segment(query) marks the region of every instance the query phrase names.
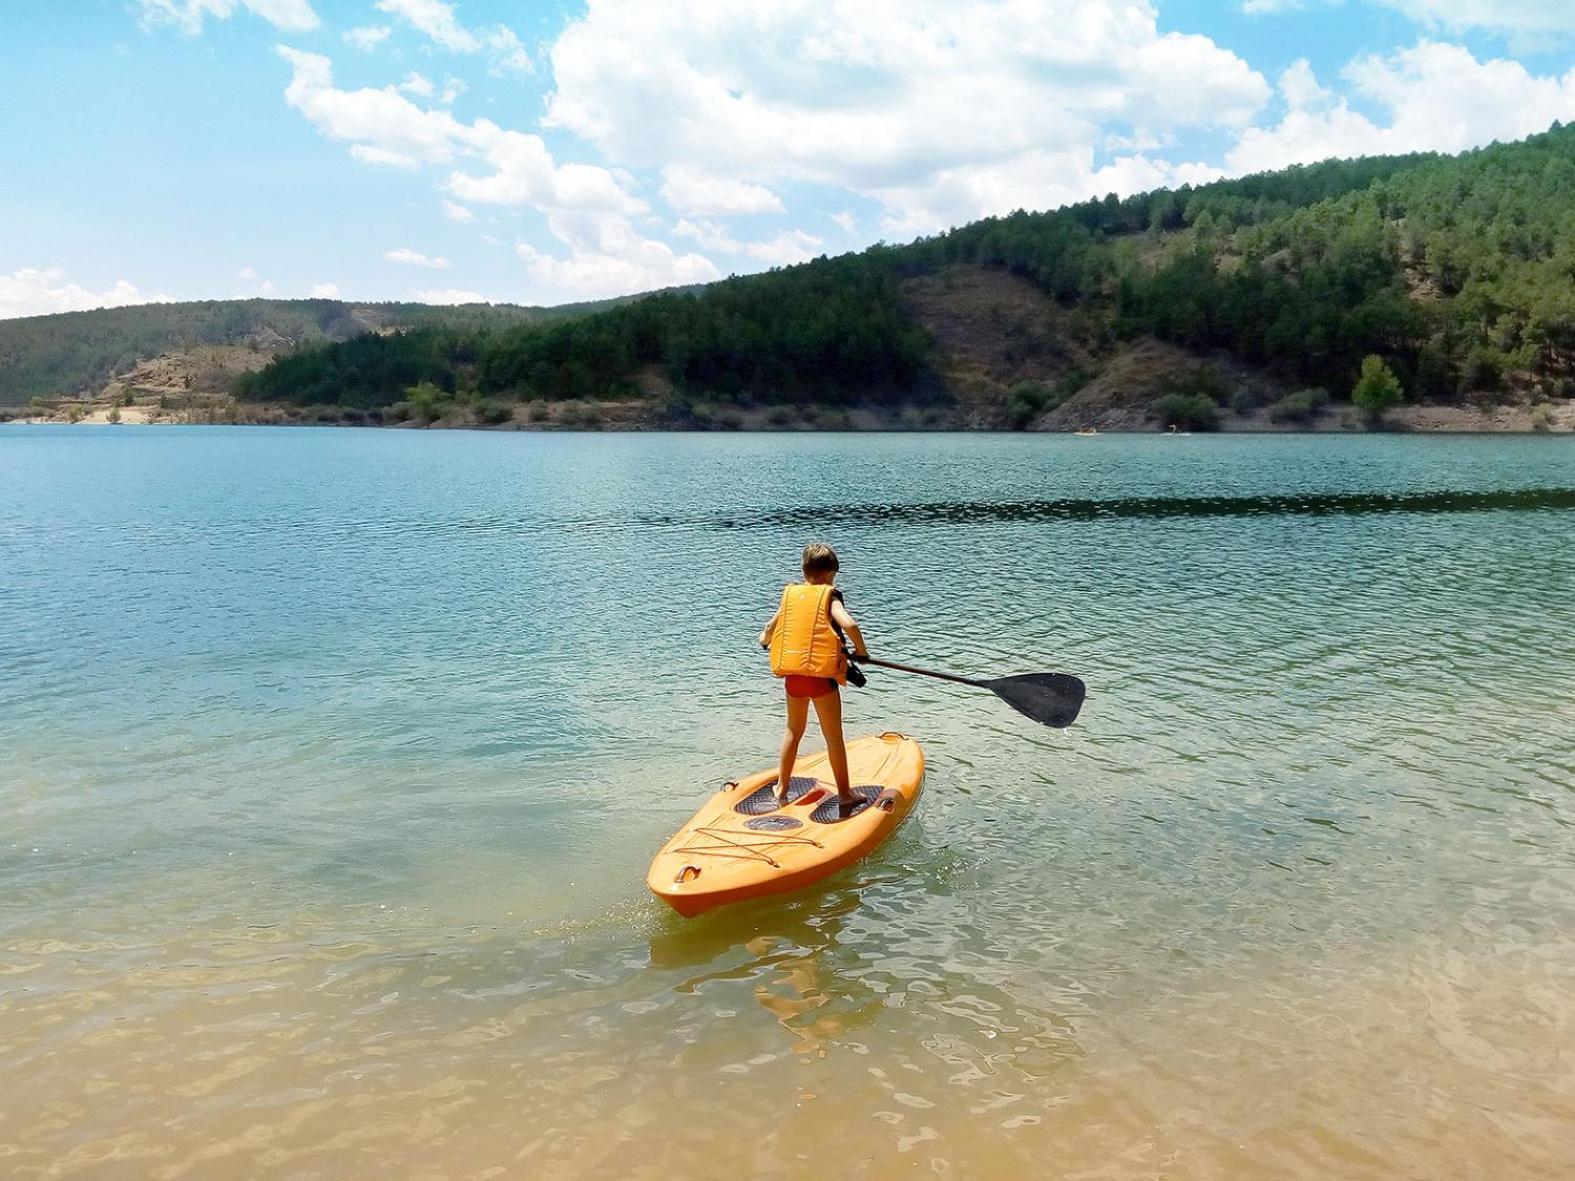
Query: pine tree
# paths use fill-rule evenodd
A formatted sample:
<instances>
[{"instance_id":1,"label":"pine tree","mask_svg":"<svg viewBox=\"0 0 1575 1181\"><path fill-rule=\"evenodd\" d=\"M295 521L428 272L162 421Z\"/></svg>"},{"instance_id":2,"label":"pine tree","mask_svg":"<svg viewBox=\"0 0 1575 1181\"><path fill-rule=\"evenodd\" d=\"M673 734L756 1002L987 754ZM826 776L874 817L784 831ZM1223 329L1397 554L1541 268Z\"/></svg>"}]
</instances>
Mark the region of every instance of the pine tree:
<instances>
[{"instance_id":1,"label":"pine tree","mask_svg":"<svg viewBox=\"0 0 1575 1181\"><path fill-rule=\"evenodd\" d=\"M1376 355L1368 355L1362 361L1360 375L1352 392L1351 401L1371 424L1378 424L1386 411L1405 399L1399 380L1382 358Z\"/></svg>"}]
</instances>

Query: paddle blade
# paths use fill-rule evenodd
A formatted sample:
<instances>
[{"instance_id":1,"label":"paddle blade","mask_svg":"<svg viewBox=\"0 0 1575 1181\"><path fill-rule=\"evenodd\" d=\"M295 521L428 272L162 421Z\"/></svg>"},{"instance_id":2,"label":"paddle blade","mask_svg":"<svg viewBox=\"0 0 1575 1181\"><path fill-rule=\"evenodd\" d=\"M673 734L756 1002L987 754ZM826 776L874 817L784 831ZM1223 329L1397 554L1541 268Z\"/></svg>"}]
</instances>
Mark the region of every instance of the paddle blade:
<instances>
[{"instance_id":1,"label":"paddle blade","mask_svg":"<svg viewBox=\"0 0 1575 1181\"><path fill-rule=\"evenodd\" d=\"M1087 688L1079 678L1066 673L1033 673L994 679L984 682L995 694L1025 716L1048 726L1062 728L1071 724L1078 716Z\"/></svg>"}]
</instances>

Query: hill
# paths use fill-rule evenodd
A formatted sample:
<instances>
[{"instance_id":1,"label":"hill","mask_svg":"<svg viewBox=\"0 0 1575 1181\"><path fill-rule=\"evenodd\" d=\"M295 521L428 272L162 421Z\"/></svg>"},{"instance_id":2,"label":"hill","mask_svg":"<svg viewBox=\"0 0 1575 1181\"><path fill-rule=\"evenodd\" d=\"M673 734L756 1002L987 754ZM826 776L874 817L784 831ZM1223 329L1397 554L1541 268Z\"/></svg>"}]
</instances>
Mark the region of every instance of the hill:
<instances>
[{"instance_id":1,"label":"hill","mask_svg":"<svg viewBox=\"0 0 1575 1181\"><path fill-rule=\"evenodd\" d=\"M141 365L159 357L199 383L194 388L204 392L226 392L238 374L302 346L346 340L366 333L437 326L470 331L535 324L614 306L616 300L548 308L480 304L442 307L417 303L360 303L321 299L299 300L246 299L143 305L0 320L0 406L22 404L35 397L74 396L99 390L114 379L129 376Z\"/></svg>"},{"instance_id":2,"label":"hill","mask_svg":"<svg viewBox=\"0 0 1575 1181\"><path fill-rule=\"evenodd\" d=\"M1375 418L1396 394L1412 402L1417 424L1509 405L1522 425L1567 425L1575 387L1575 126L1450 157L1428 154L1336 160L1233 180L988 219L933 237L633 301L579 316L468 323L438 319L354 335L351 322L321 332L349 338L294 346L235 382L240 402L226 412L241 419L516 425L1113 427L1328 426L1355 420L1348 400L1367 361L1364 409Z\"/></svg>"}]
</instances>

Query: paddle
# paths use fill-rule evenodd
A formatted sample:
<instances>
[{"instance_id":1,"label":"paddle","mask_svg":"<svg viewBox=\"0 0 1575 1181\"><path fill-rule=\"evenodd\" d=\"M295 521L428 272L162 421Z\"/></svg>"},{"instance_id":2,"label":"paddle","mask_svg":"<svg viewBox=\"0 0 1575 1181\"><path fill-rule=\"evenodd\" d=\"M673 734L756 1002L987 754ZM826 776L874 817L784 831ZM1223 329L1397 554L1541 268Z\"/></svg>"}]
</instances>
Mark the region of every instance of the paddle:
<instances>
[{"instance_id":1,"label":"paddle","mask_svg":"<svg viewBox=\"0 0 1575 1181\"><path fill-rule=\"evenodd\" d=\"M972 679L867 657L859 663L925 676L990 690L1020 713L1047 726L1062 728L1071 724L1077 716L1085 697L1086 687L1079 678L1066 673L1030 673L991 679Z\"/></svg>"}]
</instances>

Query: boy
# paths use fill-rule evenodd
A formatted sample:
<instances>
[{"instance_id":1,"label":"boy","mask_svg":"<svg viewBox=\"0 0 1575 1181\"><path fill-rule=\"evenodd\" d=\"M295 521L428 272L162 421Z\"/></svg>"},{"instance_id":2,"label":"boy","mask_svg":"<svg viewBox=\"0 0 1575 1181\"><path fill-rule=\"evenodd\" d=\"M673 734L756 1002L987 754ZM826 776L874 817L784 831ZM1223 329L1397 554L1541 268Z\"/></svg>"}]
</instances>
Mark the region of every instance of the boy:
<instances>
[{"instance_id":1,"label":"boy","mask_svg":"<svg viewBox=\"0 0 1575 1181\"><path fill-rule=\"evenodd\" d=\"M814 704L837 787L839 802L845 810L858 802L851 789L842 725L839 685L847 680L847 658L843 646L844 639L852 644L855 659L865 659L868 655L860 629L843 605L841 592L833 585L840 566L837 555L830 546L813 543L804 547L802 558L804 582L786 586L778 609L759 636L759 644L770 651L772 672L786 681L786 725L780 749L779 774L774 793L779 802L786 803L799 744L806 729L809 703Z\"/></svg>"}]
</instances>

